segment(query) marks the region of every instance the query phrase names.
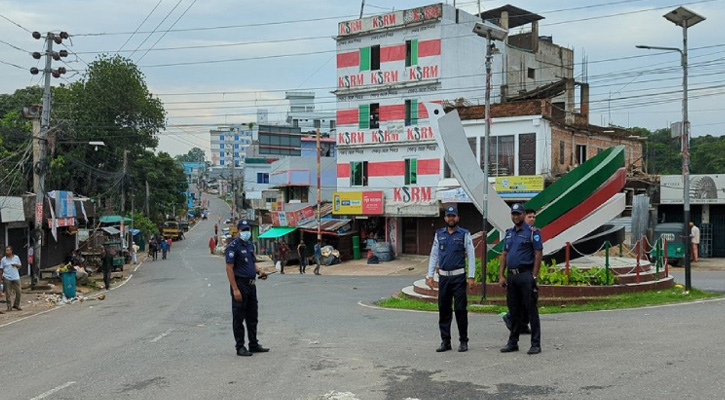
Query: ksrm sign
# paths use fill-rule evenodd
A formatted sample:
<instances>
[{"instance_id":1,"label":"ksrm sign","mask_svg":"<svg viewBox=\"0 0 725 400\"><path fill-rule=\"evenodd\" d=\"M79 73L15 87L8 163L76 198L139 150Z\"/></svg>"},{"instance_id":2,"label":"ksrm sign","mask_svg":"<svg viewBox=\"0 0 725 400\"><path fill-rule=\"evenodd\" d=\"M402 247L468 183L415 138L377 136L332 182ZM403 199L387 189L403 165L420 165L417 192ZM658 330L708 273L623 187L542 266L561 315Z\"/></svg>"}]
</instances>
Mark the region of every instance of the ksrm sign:
<instances>
[{"instance_id":1,"label":"ksrm sign","mask_svg":"<svg viewBox=\"0 0 725 400\"><path fill-rule=\"evenodd\" d=\"M690 175L690 186L689 195L691 204L725 204L725 175ZM683 204L684 197L683 186L683 175L666 175L661 177L660 188L660 204Z\"/></svg>"}]
</instances>

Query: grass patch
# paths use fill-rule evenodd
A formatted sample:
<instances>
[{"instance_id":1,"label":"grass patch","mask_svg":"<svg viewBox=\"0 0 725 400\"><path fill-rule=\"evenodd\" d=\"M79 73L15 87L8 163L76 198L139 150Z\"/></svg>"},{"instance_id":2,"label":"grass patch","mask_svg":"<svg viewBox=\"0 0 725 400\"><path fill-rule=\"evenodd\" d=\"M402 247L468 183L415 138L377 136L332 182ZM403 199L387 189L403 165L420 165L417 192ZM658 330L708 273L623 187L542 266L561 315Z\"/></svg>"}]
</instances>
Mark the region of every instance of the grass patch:
<instances>
[{"instance_id":1,"label":"grass patch","mask_svg":"<svg viewBox=\"0 0 725 400\"><path fill-rule=\"evenodd\" d=\"M573 312L607 310L635 308L647 306L689 302L699 300L721 297L721 294L713 293L695 289L686 294L682 288L672 288L663 290L623 294L610 296L582 304L548 305L539 307L539 314L553 314L567 312ZM409 298L402 296L394 296L376 303L380 307L426 311L438 311L437 303L428 302ZM490 313L496 313L507 312L507 306L495 304L479 304L480 296L468 296L468 310L473 312ZM504 300L500 297L495 299ZM566 302L565 298L562 303Z\"/></svg>"}]
</instances>

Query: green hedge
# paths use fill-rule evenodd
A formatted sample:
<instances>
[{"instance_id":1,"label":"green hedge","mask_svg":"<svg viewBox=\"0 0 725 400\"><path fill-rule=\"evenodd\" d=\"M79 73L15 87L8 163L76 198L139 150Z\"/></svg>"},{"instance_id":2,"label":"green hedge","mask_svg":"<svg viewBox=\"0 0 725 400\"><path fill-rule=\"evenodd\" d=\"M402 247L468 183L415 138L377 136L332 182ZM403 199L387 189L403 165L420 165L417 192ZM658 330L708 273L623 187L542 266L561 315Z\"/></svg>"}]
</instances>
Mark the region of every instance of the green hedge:
<instances>
[{"instance_id":1,"label":"green hedge","mask_svg":"<svg viewBox=\"0 0 725 400\"><path fill-rule=\"evenodd\" d=\"M615 275L610 271L608 281L606 277L605 267L594 267L584 270L574 266L570 266L569 285L595 286L604 285L612 285L615 281ZM542 263L539 273L539 278L538 283L545 285L567 285L567 279L565 267L557 267L555 260L550 264ZM489 262L487 266L487 283L497 283L500 265L499 258ZM476 273L475 278L476 282L481 282L481 265L480 258L476 258Z\"/></svg>"}]
</instances>

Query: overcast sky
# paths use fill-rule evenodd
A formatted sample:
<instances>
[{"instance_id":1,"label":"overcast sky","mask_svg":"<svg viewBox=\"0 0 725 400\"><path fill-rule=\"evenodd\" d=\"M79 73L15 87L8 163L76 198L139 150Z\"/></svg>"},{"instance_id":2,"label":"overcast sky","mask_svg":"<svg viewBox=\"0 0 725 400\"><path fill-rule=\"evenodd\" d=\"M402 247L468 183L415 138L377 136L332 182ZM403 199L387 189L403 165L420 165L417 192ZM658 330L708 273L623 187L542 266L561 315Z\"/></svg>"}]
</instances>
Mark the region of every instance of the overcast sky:
<instances>
[{"instance_id":1,"label":"overcast sky","mask_svg":"<svg viewBox=\"0 0 725 400\"><path fill-rule=\"evenodd\" d=\"M186 153L193 146L209 151L209 129L215 125L255 121L256 108L268 108L271 121L281 121L288 106L283 96L286 90L315 90L319 109L335 109L335 98L330 92L335 86L335 37L339 21L358 18L361 0L266 1L212 0L96 0L92 1L0 0L0 94L40 83L40 76L30 76L29 67L43 67L28 52L43 51L43 42L33 39L28 31L66 31L73 36L66 46L75 54L65 60L70 71L64 78L73 82L99 53L118 53L134 60L144 74L150 90L161 98L168 113L168 130L162 133L159 149L174 154ZM555 43L575 50L575 76L582 80L582 57L588 58L588 78L591 88L591 123L659 129L681 119L681 73L679 53L636 49L635 44L682 47L682 30L661 16L681 4L708 19L689 30L690 66L690 118L693 136L725 133L725 40L721 27L725 22L725 0L694 1L634 0L481 1L482 11L509 4L543 15L538 33L552 37ZM433 3L413 0L375 0L366 3L365 14L377 14L396 9L405 9ZM477 1L457 1L456 6L472 13L478 12ZM53 85L64 82L54 78Z\"/></svg>"}]
</instances>

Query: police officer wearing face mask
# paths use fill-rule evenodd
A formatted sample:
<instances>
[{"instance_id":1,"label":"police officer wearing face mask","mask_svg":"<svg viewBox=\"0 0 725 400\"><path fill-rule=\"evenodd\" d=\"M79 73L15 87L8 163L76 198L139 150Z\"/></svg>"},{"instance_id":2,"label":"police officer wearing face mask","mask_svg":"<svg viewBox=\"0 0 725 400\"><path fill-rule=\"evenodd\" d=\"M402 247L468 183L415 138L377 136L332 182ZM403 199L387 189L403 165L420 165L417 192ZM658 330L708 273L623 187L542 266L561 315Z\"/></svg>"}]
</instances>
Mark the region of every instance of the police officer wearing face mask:
<instances>
[{"instance_id":1,"label":"police officer wearing face mask","mask_svg":"<svg viewBox=\"0 0 725 400\"><path fill-rule=\"evenodd\" d=\"M451 324L453 317L452 307L454 308L460 343L458 351L463 352L468 350L467 320L466 259L468 263L468 287L472 289L474 284L475 270L475 259L473 243L469 231L458 226L459 219L457 207L448 205L445 210L445 221L447 226L436 231L430 255L428 272L425 283L432 288L434 274L437 267L439 276L438 295L439 319L439 328L442 341L440 347L435 351L442 352L452 349L451 342Z\"/></svg>"},{"instance_id":2,"label":"police officer wearing face mask","mask_svg":"<svg viewBox=\"0 0 725 400\"><path fill-rule=\"evenodd\" d=\"M518 339L525 326L525 322L528 317L531 327L531 346L527 354L537 354L541 352L540 337L540 323L537 305L538 297L538 288L536 282L541 263L543 246L540 231L524 222L524 208L522 204L516 203L511 208L511 216L514 226L506 231L504 238L504 248L502 253L499 274L499 284L507 289L507 303L511 319L512 327L507 344L500 351L504 353L518 351ZM503 276L507 270L508 276Z\"/></svg>"},{"instance_id":3,"label":"police officer wearing face mask","mask_svg":"<svg viewBox=\"0 0 725 400\"><path fill-rule=\"evenodd\" d=\"M232 296L233 331L236 344L237 356L251 356L256 352L266 352L270 350L261 346L257 339L258 309L258 303L256 291L256 276L263 280L267 279L267 274L260 270L256 263L256 258L254 254L254 247L251 241L251 226L248 220L240 220L237 226L241 234L229 244L225 250L226 270ZM245 331L244 324L246 324L249 348L245 348Z\"/></svg>"}]
</instances>

